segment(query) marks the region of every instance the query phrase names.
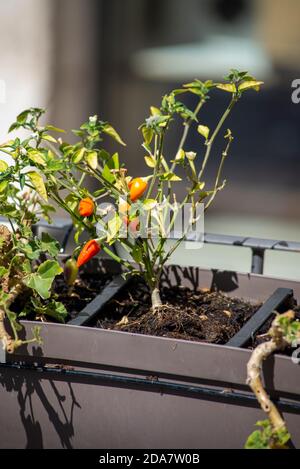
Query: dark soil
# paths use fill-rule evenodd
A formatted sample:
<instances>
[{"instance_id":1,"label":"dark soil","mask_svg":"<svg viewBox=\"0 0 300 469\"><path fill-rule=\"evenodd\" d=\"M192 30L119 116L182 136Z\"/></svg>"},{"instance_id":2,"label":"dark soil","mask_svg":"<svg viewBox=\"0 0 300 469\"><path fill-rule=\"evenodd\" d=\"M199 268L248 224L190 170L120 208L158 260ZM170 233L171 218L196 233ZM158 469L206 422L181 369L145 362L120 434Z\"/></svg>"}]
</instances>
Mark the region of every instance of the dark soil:
<instances>
[{"instance_id":1,"label":"dark soil","mask_svg":"<svg viewBox=\"0 0 300 469\"><path fill-rule=\"evenodd\" d=\"M161 293L164 306L158 313L152 313L149 291L142 281L134 279L128 286L106 305L96 322L95 327L144 334L195 341L203 341L209 343L224 344L239 331L244 324L259 308L260 304L254 305L237 298L231 298L219 292L214 292L206 290L194 291L181 287L162 288Z\"/></svg>"},{"instance_id":2,"label":"dark soil","mask_svg":"<svg viewBox=\"0 0 300 469\"><path fill-rule=\"evenodd\" d=\"M68 317L66 322L77 316L79 312L99 294L104 287L112 278L112 276L102 271L95 270L91 276L91 272L87 272L86 270L82 270L79 275L72 288L68 288L62 275L58 276L55 281L54 287L54 291L57 295L56 300L63 303L68 312Z\"/></svg>"}]
</instances>

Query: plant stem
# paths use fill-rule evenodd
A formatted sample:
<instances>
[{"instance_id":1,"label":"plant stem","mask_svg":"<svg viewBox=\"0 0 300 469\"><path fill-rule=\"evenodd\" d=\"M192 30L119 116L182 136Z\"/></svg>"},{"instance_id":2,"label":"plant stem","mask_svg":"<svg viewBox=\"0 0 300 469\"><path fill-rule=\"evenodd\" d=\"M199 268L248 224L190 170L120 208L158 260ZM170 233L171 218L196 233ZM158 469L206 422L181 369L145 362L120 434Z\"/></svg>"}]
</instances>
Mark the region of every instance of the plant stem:
<instances>
[{"instance_id":1,"label":"plant stem","mask_svg":"<svg viewBox=\"0 0 300 469\"><path fill-rule=\"evenodd\" d=\"M159 288L154 288L151 292L151 296L152 308L155 313L162 305L162 301L161 300Z\"/></svg>"},{"instance_id":2,"label":"plant stem","mask_svg":"<svg viewBox=\"0 0 300 469\"><path fill-rule=\"evenodd\" d=\"M238 100L237 96L234 95L231 100L229 105L222 116L217 125L211 137L207 143L207 147L202 166L199 172L198 176L198 180L201 181L201 179L205 170L211 151L214 141L222 127L226 119L230 113L234 105L237 101Z\"/></svg>"},{"instance_id":3,"label":"plant stem","mask_svg":"<svg viewBox=\"0 0 300 469\"><path fill-rule=\"evenodd\" d=\"M202 107L206 101L206 100L202 98L197 105L194 111L193 116L186 120L183 125L184 125L184 129L175 157L181 149L183 149L185 143L192 123L197 116ZM174 161L171 167L170 172L173 172L175 168L176 164Z\"/></svg>"},{"instance_id":4,"label":"plant stem","mask_svg":"<svg viewBox=\"0 0 300 469\"><path fill-rule=\"evenodd\" d=\"M146 199L150 198L153 189L155 184L156 180L160 167L162 152L163 151L164 137L166 129L164 129L161 134L160 137L159 149L158 150L157 155L155 155L155 161L156 161L152 179L151 180L149 188L146 197Z\"/></svg>"}]
</instances>

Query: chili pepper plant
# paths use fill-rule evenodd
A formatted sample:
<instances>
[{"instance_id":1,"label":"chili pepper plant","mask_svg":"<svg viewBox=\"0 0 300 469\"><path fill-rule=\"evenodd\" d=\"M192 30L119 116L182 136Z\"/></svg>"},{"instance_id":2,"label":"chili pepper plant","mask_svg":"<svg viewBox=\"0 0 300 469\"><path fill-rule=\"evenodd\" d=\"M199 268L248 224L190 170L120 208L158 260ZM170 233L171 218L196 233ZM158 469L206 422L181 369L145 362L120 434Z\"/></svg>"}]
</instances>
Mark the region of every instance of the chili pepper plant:
<instances>
[{"instance_id":1,"label":"chili pepper plant","mask_svg":"<svg viewBox=\"0 0 300 469\"><path fill-rule=\"evenodd\" d=\"M139 128L143 136L142 151L148 171L142 175L129 175L126 166L120 160L118 153L110 154L102 147L103 136L107 134L114 138L119 144L124 145L123 141L111 125L93 116L74 133L82 140L74 145L62 144L59 149L64 158L70 165L63 181L63 186L69 193L65 199L59 196L59 188L56 188L55 197L62 207L67 206L67 210L71 215L77 229L76 239L83 229L89 230L92 239L81 249L76 266L81 266L102 249L115 260L124 266L128 275L141 275L150 289L153 310L158 310L162 305L159 285L164 266L178 246L183 242L190 231L197 228L197 223L202 215L212 204L218 192L225 187L226 182L223 178L223 169L233 138L231 130L225 128L225 122L236 104L247 90L252 89L258 91L262 82L258 81L247 72L231 70L224 83L215 83L210 80L203 82L197 79L164 96L159 107L150 106L150 114ZM210 95L217 89L227 93L230 97L228 105L211 130L206 124L205 119L200 112L209 101ZM223 130L224 146L221 155L215 155L219 162L213 186L209 188L205 183L205 173L216 139ZM182 122L183 129L176 153L170 156L165 144L167 133L172 131L174 121L178 119ZM184 211L184 226L177 241L170 248L167 241ZM191 151L187 146L187 137L192 128L199 133L199 152ZM99 190L93 193L88 192L83 182L86 175L92 176L99 182ZM195 109L190 109L179 98L189 93L197 97ZM119 243L129 254L130 262L117 255L113 248L114 243ZM178 182L183 178L187 186L184 197L179 201L176 194ZM98 203L104 197L113 203L107 206ZM79 175L79 179L74 179L74 168ZM77 187L75 192L70 183Z\"/></svg>"},{"instance_id":2,"label":"chili pepper plant","mask_svg":"<svg viewBox=\"0 0 300 469\"><path fill-rule=\"evenodd\" d=\"M74 282L78 269L102 249L125 268L125 275L139 275L143 277L151 292L153 312L162 307L160 295L160 280L163 269L172 254L196 225L201 215L200 206L205 212L211 206L218 192L224 189L223 168L233 140L232 132L225 127L226 120L237 103L248 89L258 91L262 83L246 72L231 70L224 83L194 80L164 96L159 107L150 106L150 114L139 128L143 138L141 155L145 161L147 169L143 175L129 175L117 152L111 154L102 146L105 135L125 147L124 141L110 123L93 116L73 132L79 140L73 144L52 135L65 132L51 125L42 125L41 121L44 111L38 108L31 108L22 112L11 126L10 131L25 131L29 133L24 139L17 137L1 145L0 150L13 158L14 164L9 166L2 160L0 167L0 214L5 216L11 221L12 231L1 236L1 338L14 346L5 348L11 352L19 344L17 319L33 311L37 317L54 316L63 322L66 313L65 308L52 297L51 287L54 277L62 271L56 259L59 247L48 235L39 240L32 235L32 225L41 217L49 220L50 214L57 205L68 213L75 227L75 240L78 245L71 259L65 264L65 278L68 285ZM229 103L212 128L208 127L202 112L209 102L210 95L217 90L229 94ZM219 162L213 187L206 187L205 176L208 163L213 153L213 147L222 131L224 139L224 147L220 155L215 155ZM167 133L171 132L176 119L182 122L183 129L176 153L169 156L165 143ZM188 218L179 238L171 247L166 243L184 206L188 206ZM193 152L187 146L187 138L191 129L197 130L199 138L199 150ZM186 191L182 200L176 200L177 184L183 177L186 185ZM197 103L194 109L189 109L183 100L186 94L195 95ZM11 342L3 325L4 315L10 320L14 337ZM129 261L118 255L113 247L117 242L129 253ZM97 190L89 191L87 181L92 176L98 184ZM82 246L81 237L83 232L88 233L89 241ZM22 293L25 303L17 304Z\"/></svg>"}]
</instances>

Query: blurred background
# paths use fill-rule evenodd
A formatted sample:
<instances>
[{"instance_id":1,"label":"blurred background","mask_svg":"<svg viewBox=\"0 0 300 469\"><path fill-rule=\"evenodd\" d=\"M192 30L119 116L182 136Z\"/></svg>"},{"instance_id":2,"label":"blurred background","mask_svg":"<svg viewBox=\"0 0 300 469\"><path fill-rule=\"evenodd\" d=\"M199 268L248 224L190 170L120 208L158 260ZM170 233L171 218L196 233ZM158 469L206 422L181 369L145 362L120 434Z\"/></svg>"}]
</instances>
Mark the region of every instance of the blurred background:
<instances>
[{"instance_id":1,"label":"blurred background","mask_svg":"<svg viewBox=\"0 0 300 469\"><path fill-rule=\"evenodd\" d=\"M132 176L145 174L141 135L137 128L149 113L149 105L158 105L163 94L194 78L220 80L232 67L248 71L266 84L259 93L249 90L238 105L226 125L232 129L235 139L225 170L227 187L219 196L205 220L205 231L210 232L300 241L300 190L299 186L300 166L300 106L292 102L292 81L300 77L300 0L58 0L0 0L0 135L3 142L8 127L18 113L26 107L35 106L48 108L47 121L67 129L76 128L91 115L97 114L112 123L128 144L120 152ZM271 252L264 273L300 278L299 256ZM230 252L225 253L205 248L199 253L202 265L231 267L248 270L249 254L234 259ZM204 124L213 125L225 108L229 96L217 90L205 109ZM179 142L181 128L175 128L168 142L168 151L172 156ZM195 134L187 141L187 149L196 151L200 138ZM212 182L215 168L213 163L209 168L208 183ZM178 192L184 191L184 183L178 183ZM193 98L185 102L193 107Z\"/></svg>"}]
</instances>

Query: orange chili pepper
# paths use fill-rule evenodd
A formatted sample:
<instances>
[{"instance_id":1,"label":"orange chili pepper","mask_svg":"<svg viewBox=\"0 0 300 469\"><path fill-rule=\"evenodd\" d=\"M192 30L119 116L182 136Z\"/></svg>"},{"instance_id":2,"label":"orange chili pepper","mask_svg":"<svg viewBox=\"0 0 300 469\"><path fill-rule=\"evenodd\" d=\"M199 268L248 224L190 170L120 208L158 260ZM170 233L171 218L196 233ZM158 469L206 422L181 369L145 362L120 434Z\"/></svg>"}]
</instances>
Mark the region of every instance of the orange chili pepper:
<instances>
[{"instance_id":1,"label":"orange chili pepper","mask_svg":"<svg viewBox=\"0 0 300 469\"><path fill-rule=\"evenodd\" d=\"M79 204L78 211L79 209L79 214L83 217L87 217L93 214L95 206L93 201L91 198L87 197L87 198L82 199Z\"/></svg>"},{"instance_id":2,"label":"orange chili pepper","mask_svg":"<svg viewBox=\"0 0 300 469\"><path fill-rule=\"evenodd\" d=\"M78 257L77 262L77 267L79 267L86 263L92 258L100 251L100 247L96 240L95 241L94 239L87 242L82 249Z\"/></svg>"},{"instance_id":3,"label":"orange chili pepper","mask_svg":"<svg viewBox=\"0 0 300 469\"><path fill-rule=\"evenodd\" d=\"M128 185L130 192L130 197L131 201L135 201L141 197L147 188L147 182L142 178L135 178L129 182Z\"/></svg>"}]
</instances>

